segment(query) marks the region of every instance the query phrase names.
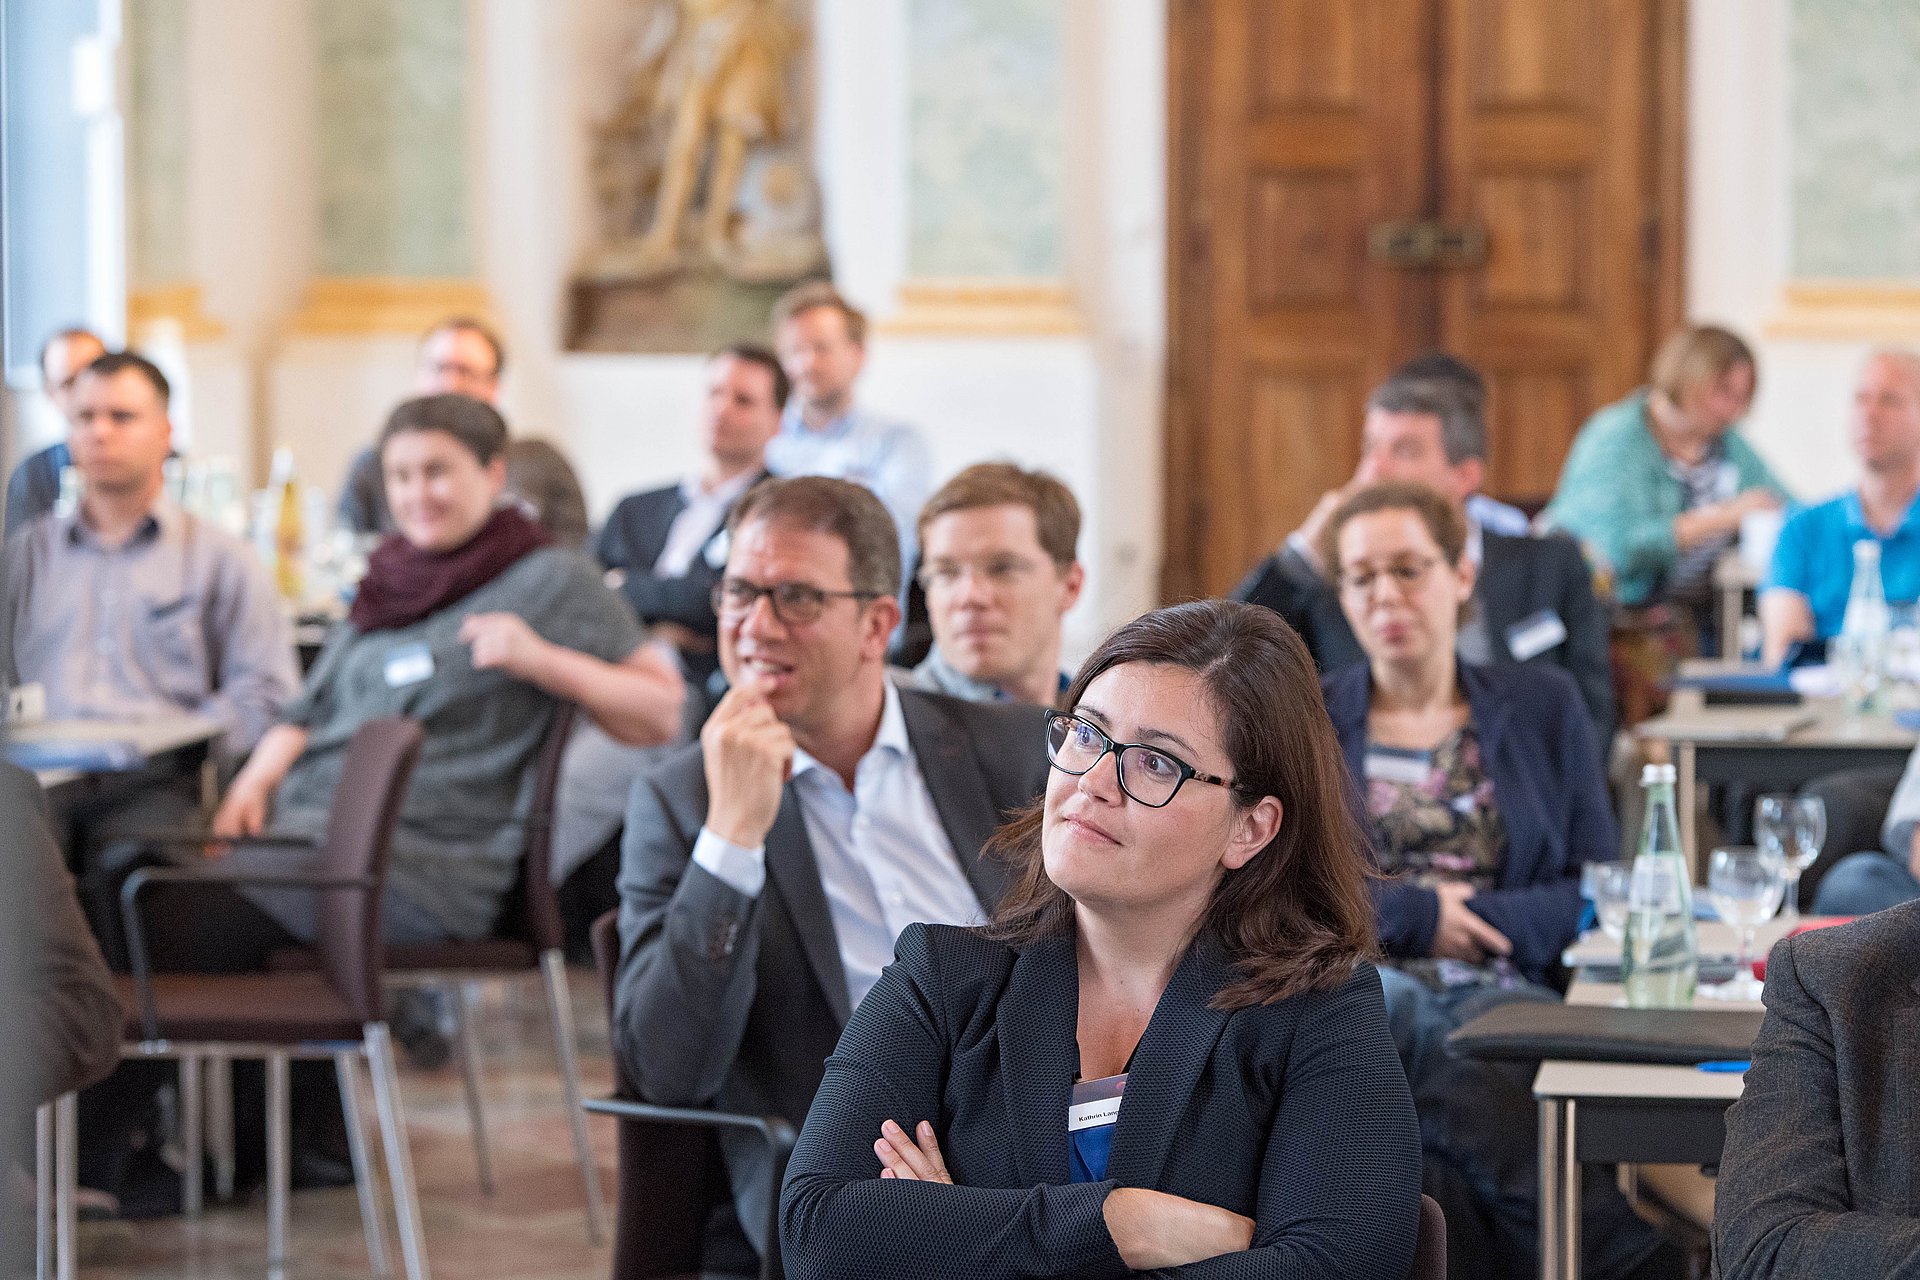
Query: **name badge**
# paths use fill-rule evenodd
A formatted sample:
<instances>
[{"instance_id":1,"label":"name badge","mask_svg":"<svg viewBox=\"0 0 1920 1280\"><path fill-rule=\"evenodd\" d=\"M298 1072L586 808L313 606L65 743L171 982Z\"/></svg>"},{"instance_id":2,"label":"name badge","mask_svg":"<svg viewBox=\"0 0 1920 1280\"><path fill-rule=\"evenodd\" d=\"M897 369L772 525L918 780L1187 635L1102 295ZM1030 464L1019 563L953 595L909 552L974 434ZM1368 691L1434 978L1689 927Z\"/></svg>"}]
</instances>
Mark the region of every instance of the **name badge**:
<instances>
[{"instance_id":1,"label":"name badge","mask_svg":"<svg viewBox=\"0 0 1920 1280\"><path fill-rule=\"evenodd\" d=\"M1568 637L1567 630L1557 611L1546 609L1531 615L1508 628L1506 635L1509 652L1516 661L1525 662L1562 644Z\"/></svg>"},{"instance_id":2,"label":"name badge","mask_svg":"<svg viewBox=\"0 0 1920 1280\"><path fill-rule=\"evenodd\" d=\"M1428 781L1432 770L1432 757L1430 752L1418 750L1369 745L1363 760L1363 771L1367 779L1409 785L1419 785Z\"/></svg>"},{"instance_id":3,"label":"name badge","mask_svg":"<svg viewBox=\"0 0 1920 1280\"><path fill-rule=\"evenodd\" d=\"M391 688L402 688L425 681L434 675L435 665L429 646L422 641L389 650L384 667L385 682Z\"/></svg>"},{"instance_id":4,"label":"name badge","mask_svg":"<svg viewBox=\"0 0 1920 1280\"><path fill-rule=\"evenodd\" d=\"M1073 1085L1067 1125L1069 1133L1090 1129L1111 1126L1116 1123L1128 1074L1123 1074L1090 1081L1077 1082Z\"/></svg>"}]
</instances>

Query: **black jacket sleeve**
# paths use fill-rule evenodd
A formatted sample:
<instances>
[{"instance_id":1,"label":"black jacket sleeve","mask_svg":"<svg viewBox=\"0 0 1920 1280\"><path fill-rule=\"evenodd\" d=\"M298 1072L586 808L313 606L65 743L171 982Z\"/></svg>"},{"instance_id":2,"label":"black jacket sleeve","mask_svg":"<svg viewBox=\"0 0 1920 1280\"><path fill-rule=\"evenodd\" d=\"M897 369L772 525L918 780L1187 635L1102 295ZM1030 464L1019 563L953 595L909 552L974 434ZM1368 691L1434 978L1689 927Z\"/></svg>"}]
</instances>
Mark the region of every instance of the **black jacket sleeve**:
<instances>
[{"instance_id":1,"label":"black jacket sleeve","mask_svg":"<svg viewBox=\"0 0 1920 1280\"><path fill-rule=\"evenodd\" d=\"M922 1118L938 1123L952 1038L941 1006L945 996L924 925L911 925L901 934L893 962L855 1011L832 1057L788 1167L781 1205L783 1264L794 1280L872 1280L909 1275L936 1280L971 1280L986 1276L1116 1278L1129 1274L1104 1224L1103 1205L1114 1181L1022 1188L992 1188L882 1179L874 1146L882 1122L890 1118L910 1132Z\"/></svg>"}]
</instances>

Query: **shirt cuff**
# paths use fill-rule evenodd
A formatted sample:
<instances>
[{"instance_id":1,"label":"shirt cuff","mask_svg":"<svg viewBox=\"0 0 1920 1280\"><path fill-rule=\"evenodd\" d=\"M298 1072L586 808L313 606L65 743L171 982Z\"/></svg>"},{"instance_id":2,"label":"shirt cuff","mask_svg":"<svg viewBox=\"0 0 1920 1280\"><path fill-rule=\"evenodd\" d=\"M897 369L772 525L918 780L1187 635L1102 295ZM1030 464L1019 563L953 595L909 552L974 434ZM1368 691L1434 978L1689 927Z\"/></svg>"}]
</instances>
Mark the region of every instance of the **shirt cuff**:
<instances>
[{"instance_id":1,"label":"shirt cuff","mask_svg":"<svg viewBox=\"0 0 1920 1280\"><path fill-rule=\"evenodd\" d=\"M746 897L757 898L763 889L766 877L764 844L751 848L742 847L725 840L703 826L698 833L692 855L693 861L714 876Z\"/></svg>"}]
</instances>

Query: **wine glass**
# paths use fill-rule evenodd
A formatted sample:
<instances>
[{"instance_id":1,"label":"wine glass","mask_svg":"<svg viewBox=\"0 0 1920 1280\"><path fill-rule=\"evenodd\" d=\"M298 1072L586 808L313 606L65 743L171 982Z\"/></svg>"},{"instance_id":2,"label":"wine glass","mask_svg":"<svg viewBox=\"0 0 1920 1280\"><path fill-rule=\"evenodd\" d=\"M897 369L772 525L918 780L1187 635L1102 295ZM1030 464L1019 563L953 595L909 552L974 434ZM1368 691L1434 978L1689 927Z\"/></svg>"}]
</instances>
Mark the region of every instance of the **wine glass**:
<instances>
[{"instance_id":1,"label":"wine glass","mask_svg":"<svg viewBox=\"0 0 1920 1280\"><path fill-rule=\"evenodd\" d=\"M1758 1001L1764 986L1752 973L1752 949L1757 927L1777 913L1787 886L1788 862L1759 849L1725 848L1711 852L1707 885L1711 902L1720 919L1738 930L1740 939L1734 975L1726 981L1700 988L1701 995L1724 1000Z\"/></svg>"},{"instance_id":2,"label":"wine glass","mask_svg":"<svg viewBox=\"0 0 1920 1280\"><path fill-rule=\"evenodd\" d=\"M1827 817L1823 799L1817 796L1802 796L1797 798L1791 812L1792 857L1788 867L1787 901L1791 919L1798 919L1798 886L1802 875L1818 858L1826 836Z\"/></svg>"},{"instance_id":3,"label":"wine glass","mask_svg":"<svg viewBox=\"0 0 1920 1280\"><path fill-rule=\"evenodd\" d=\"M1796 900L1799 869L1794 866L1797 856L1794 847L1794 816L1797 798L1790 794L1769 794L1760 796L1755 802L1754 837L1760 853L1779 862L1783 869L1786 886L1786 914L1791 918Z\"/></svg>"},{"instance_id":4,"label":"wine glass","mask_svg":"<svg viewBox=\"0 0 1920 1280\"><path fill-rule=\"evenodd\" d=\"M1617 943L1623 942L1629 907L1629 892L1631 877L1630 862L1616 860L1584 863L1582 869L1581 895L1593 904L1598 922L1605 935Z\"/></svg>"}]
</instances>

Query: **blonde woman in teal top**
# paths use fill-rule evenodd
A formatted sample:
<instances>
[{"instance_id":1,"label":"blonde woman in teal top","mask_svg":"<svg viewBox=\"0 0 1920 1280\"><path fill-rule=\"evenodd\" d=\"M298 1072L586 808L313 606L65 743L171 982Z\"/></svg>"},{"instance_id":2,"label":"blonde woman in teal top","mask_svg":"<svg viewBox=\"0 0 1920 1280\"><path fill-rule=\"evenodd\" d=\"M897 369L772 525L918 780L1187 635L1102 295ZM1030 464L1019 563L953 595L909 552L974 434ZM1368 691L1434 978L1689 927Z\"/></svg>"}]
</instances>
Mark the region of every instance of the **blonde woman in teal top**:
<instances>
[{"instance_id":1,"label":"blonde woman in teal top","mask_svg":"<svg viewBox=\"0 0 1920 1280\"><path fill-rule=\"evenodd\" d=\"M1650 385L1596 412L1577 435L1544 520L1576 536L1613 576L1615 597L1631 606L1661 599L1702 600L1709 591L1713 564L1734 542L1747 512L1780 507L1788 495L1760 457L1733 429L1751 405L1756 381L1754 356L1745 342L1727 330L1710 326L1688 326L1666 341L1652 364Z\"/></svg>"}]
</instances>

